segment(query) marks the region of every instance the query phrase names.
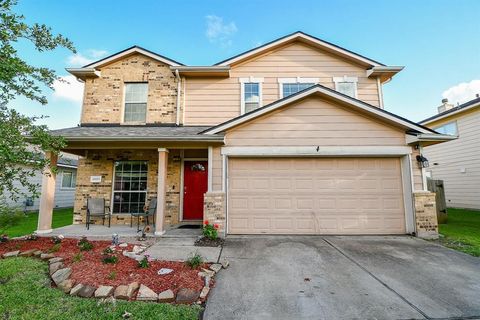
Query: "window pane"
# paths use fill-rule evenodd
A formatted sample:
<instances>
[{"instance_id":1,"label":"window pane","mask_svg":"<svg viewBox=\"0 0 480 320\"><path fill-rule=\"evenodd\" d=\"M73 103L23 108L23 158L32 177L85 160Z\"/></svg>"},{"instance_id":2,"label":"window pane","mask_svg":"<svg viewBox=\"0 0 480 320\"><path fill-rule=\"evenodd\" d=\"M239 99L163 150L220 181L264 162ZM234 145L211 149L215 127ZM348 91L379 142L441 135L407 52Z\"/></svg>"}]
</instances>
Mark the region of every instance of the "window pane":
<instances>
[{"instance_id":1,"label":"window pane","mask_svg":"<svg viewBox=\"0 0 480 320\"><path fill-rule=\"evenodd\" d=\"M126 103L125 105L125 109L124 122L145 122L146 120L146 103Z\"/></svg>"},{"instance_id":2,"label":"window pane","mask_svg":"<svg viewBox=\"0 0 480 320\"><path fill-rule=\"evenodd\" d=\"M148 83L126 83L125 86L125 107L124 122L145 122L146 118L146 112L148 93Z\"/></svg>"},{"instance_id":3,"label":"window pane","mask_svg":"<svg viewBox=\"0 0 480 320\"><path fill-rule=\"evenodd\" d=\"M458 133L457 125L456 122L451 122L435 129L438 132L442 134L453 135L457 135Z\"/></svg>"},{"instance_id":4,"label":"window pane","mask_svg":"<svg viewBox=\"0 0 480 320\"><path fill-rule=\"evenodd\" d=\"M147 185L148 167L146 161L120 161L115 163L115 177L114 186L113 209L113 213L136 213L143 212L143 207L145 204Z\"/></svg>"},{"instance_id":5,"label":"window pane","mask_svg":"<svg viewBox=\"0 0 480 320\"><path fill-rule=\"evenodd\" d=\"M62 188L71 188L72 186L72 172L64 171L62 175Z\"/></svg>"},{"instance_id":6,"label":"window pane","mask_svg":"<svg viewBox=\"0 0 480 320\"><path fill-rule=\"evenodd\" d=\"M285 97L289 96L298 92L306 89L314 85L314 83L283 83L283 88L282 86L283 92L283 97Z\"/></svg>"},{"instance_id":7,"label":"window pane","mask_svg":"<svg viewBox=\"0 0 480 320\"><path fill-rule=\"evenodd\" d=\"M244 94L245 112L249 112L254 110L258 108L260 106L259 87L259 83L244 83Z\"/></svg>"},{"instance_id":8,"label":"window pane","mask_svg":"<svg viewBox=\"0 0 480 320\"><path fill-rule=\"evenodd\" d=\"M336 85L337 91L351 97L355 97L355 83L353 82L337 82Z\"/></svg>"}]
</instances>

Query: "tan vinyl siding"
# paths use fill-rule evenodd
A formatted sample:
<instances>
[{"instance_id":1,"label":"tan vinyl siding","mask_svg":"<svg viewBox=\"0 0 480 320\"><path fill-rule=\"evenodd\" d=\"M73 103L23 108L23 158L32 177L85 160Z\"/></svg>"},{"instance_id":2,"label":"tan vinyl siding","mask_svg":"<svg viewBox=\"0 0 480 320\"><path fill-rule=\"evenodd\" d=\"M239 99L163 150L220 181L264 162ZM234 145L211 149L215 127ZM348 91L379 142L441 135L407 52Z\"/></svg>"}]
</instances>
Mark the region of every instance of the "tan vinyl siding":
<instances>
[{"instance_id":1,"label":"tan vinyl siding","mask_svg":"<svg viewBox=\"0 0 480 320\"><path fill-rule=\"evenodd\" d=\"M186 124L214 125L228 120L240 114L240 87L239 78L252 76L265 79L262 84L263 100L263 106L280 99L278 79L295 77L310 78L318 78L321 85L334 89L333 77L340 77L345 75L358 78L357 90L359 99L379 107L379 95L376 79L367 79L365 68L326 52L315 49L304 44L294 43L254 59L232 67L229 78L189 78L186 82L186 97L185 120Z\"/></svg>"},{"instance_id":2,"label":"tan vinyl siding","mask_svg":"<svg viewBox=\"0 0 480 320\"><path fill-rule=\"evenodd\" d=\"M420 154L419 150L412 148L411 164L412 168L413 183L414 191L419 191L424 189L423 183L422 170L419 166L417 160L416 161L416 156Z\"/></svg>"},{"instance_id":3,"label":"tan vinyl siding","mask_svg":"<svg viewBox=\"0 0 480 320\"><path fill-rule=\"evenodd\" d=\"M312 145L329 146L392 146L405 145L405 134L402 130L394 128L340 106L331 103L319 97L311 97L247 123L226 133L226 145L231 146L308 146Z\"/></svg>"},{"instance_id":4,"label":"tan vinyl siding","mask_svg":"<svg viewBox=\"0 0 480 320\"><path fill-rule=\"evenodd\" d=\"M456 121L459 135L459 139L424 148L424 155L429 159L430 167L426 170L431 172L434 179L444 180L447 206L452 207L456 207L480 209L480 141L479 137L480 133L480 107L475 110L470 112L466 112L450 118L427 125L434 128L452 121ZM465 173L460 172L465 168Z\"/></svg>"},{"instance_id":5,"label":"tan vinyl siding","mask_svg":"<svg viewBox=\"0 0 480 320\"><path fill-rule=\"evenodd\" d=\"M212 171L212 191L221 191L222 189L222 179L223 175L222 170L222 162L221 147L214 147L213 150Z\"/></svg>"}]
</instances>

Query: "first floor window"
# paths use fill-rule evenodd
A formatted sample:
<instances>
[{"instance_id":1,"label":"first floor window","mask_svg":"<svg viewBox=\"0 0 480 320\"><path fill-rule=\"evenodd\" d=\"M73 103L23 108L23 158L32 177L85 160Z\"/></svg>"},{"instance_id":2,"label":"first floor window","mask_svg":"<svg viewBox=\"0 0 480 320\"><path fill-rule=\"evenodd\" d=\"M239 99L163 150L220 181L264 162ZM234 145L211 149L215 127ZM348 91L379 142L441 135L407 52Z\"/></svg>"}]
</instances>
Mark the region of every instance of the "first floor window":
<instances>
[{"instance_id":1,"label":"first floor window","mask_svg":"<svg viewBox=\"0 0 480 320\"><path fill-rule=\"evenodd\" d=\"M64 188L75 188L76 180L76 173L72 171L66 171L66 170L62 172L62 178L61 187Z\"/></svg>"},{"instance_id":2,"label":"first floor window","mask_svg":"<svg viewBox=\"0 0 480 320\"><path fill-rule=\"evenodd\" d=\"M113 213L141 213L145 204L147 189L148 163L145 161L115 161L115 167L113 195Z\"/></svg>"},{"instance_id":3,"label":"first floor window","mask_svg":"<svg viewBox=\"0 0 480 320\"><path fill-rule=\"evenodd\" d=\"M333 78L335 85L335 90L341 93L354 98L357 98L357 83L358 79L355 77L350 77L345 76L341 77L335 77Z\"/></svg>"},{"instance_id":4,"label":"first floor window","mask_svg":"<svg viewBox=\"0 0 480 320\"><path fill-rule=\"evenodd\" d=\"M125 83L125 99L124 122L127 123L146 123L147 96L148 98L148 83Z\"/></svg>"},{"instance_id":5,"label":"first floor window","mask_svg":"<svg viewBox=\"0 0 480 320\"><path fill-rule=\"evenodd\" d=\"M451 122L436 128L434 128L434 130L442 134L451 135L457 135L458 133L457 123L455 122Z\"/></svg>"}]
</instances>

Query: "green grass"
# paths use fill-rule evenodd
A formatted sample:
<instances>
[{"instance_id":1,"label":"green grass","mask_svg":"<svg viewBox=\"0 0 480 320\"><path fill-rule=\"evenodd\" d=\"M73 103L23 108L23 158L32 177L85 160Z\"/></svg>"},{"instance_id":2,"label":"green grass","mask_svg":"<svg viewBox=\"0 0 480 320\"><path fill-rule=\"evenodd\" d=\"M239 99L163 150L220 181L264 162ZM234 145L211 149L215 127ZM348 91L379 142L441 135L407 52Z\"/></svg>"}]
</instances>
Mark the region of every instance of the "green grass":
<instances>
[{"instance_id":1,"label":"green grass","mask_svg":"<svg viewBox=\"0 0 480 320\"><path fill-rule=\"evenodd\" d=\"M480 211L475 211L471 210L448 208L448 223L439 225L439 231L444 237L439 238L441 243L446 246L466 253L478 257L480 256Z\"/></svg>"},{"instance_id":2,"label":"green grass","mask_svg":"<svg viewBox=\"0 0 480 320\"><path fill-rule=\"evenodd\" d=\"M200 307L181 305L177 306L166 304L118 301L114 304L100 304L98 300L73 297L65 294L59 290L50 287L46 263L30 258L11 258L0 260L0 319L36 319L40 320L63 319L81 320L96 319L122 319L125 310L133 315L129 319L198 319Z\"/></svg>"},{"instance_id":3,"label":"green grass","mask_svg":"<svg viewBox=\"0 0 480 320\"><path fill-rule=\"evenodd\" d=\"M30 234L37 229L38 217L38 212L31 212L23 219L21 221L19 225L7 229L5 233L10 237L16 237L25 235ZM55 228L71 225L73 222L73 208L64 208L60 209L55 209L53 215L52 227Z\"/></svg>"}]
</instances>

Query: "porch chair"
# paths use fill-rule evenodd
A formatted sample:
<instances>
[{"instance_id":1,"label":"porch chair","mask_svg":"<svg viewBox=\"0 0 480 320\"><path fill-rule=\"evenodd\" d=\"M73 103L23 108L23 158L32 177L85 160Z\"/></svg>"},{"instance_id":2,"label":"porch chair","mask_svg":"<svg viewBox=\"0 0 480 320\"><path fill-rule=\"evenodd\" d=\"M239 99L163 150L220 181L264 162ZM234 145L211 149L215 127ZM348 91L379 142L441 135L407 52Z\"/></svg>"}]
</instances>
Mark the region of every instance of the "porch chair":
<instances>
[{"instance_id":1,"label":"porch chair","mask_svg":"<svg viewBox=\"0 0 480 320\"><path fill-rule=\"evenodd\" d=\"M146 221L145 220L145 225L149 225L149 217L152 217L153 223L155 223L155 217L157 205L157 198L152 198L150 201L149 206L145 205L143 213L131 213L131 220L130 218L131 225L130 227L134 226L133 225L133 218L136 217L137 219L137 232L141 231L140 230L140 217L143 217Z\"/></svg>"},{"instance_id":2,"label":"porch chair","mask_svg":"<svg viewBox=\"0 0 480 320\"><path fill-rule=\"evenodd\" d=\"M87 208L86 227L88 231L91 223L91 218L94 217L102 217L103 223L104 226L105 224L105 218L109 217L108 218L108 226L110 229L111 223L111 216L110 207L105 205L105 199L103 198L88 198L87 201Z\"/></svg>"}]
</instances>

